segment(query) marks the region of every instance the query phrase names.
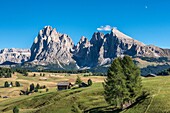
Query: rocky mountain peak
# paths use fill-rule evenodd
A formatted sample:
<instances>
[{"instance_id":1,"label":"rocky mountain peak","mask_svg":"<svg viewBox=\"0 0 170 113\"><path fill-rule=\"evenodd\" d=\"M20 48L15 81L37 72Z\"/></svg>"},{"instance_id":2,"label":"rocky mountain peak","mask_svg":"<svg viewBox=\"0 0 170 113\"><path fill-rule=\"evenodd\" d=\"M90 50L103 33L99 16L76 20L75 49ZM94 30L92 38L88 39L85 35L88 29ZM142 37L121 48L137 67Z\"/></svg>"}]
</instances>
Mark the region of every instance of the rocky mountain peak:
<instances>
[{"instance_id":1,"label":"rocky mountain peak","mask_svg":"<svg viewBox=\"0 0 170 113\"><path fill-rule=\"evenodd\" d=\"M80 48L81 45L84 49L84 47L89 47L90 45L90 43L88 39L84 36L82 36L76 47L79 48Z\"/></svg>"},{"instance_id":2,"label":"rocky mountain peak","mask_svg":"<svg viewBox=\"0 0 170 113\"><path fill-rule=\"evenodd\" d=\"M30 61L31 61L36 64L41 64L46 65L53 64L57 64L58 68L64 69L63 65L70 65L70 63L73 63L73 65L75 61L72 58L72 53L71 53L74 46L74 44L71 38L66 34L62 34L56 31L56 30L49 26L46 26L39 32L37 37L36 37L34 42L31 48L31 56Z\"/></svg>"},{"instance_id":3,"label":"rocky mountain peak","mask_svg":"<svg viewBox=\"0 0 170 113\"><path fill-rule=\"evenodd\" d=\"M95 44L97 41L101 42L99 41L103 40L104 36L104 34L100 32L95 32L93 35L91 40L90 41L91 44Z\"/></svg>"},{"instance_id":4,"label":"rocky mountain peak","mask_svg":"<svg viewBox=\"0 0 170 113\"><path fill-rule=\"evenodd\" d=\"M14 48L10 49L6 49L0 50L0 62L1 64L7 61L17 63L21 63L29 60L29 62L35 65L39 65L44 66L50 69L67 70L94 68L96 69L102 67L106 67L111 64L114 58L120 56L124 55L128 55L134 57L155 57L153 58L162 57L170 57L170 49L164 49L151 45L146 45L128 36L117 29L113 28L110 33L104 34L100 32L95 32L92 36L91 40L89 41L86 37L82 36L79 42L75 46L72 40L69 36L70 35L60 33L55 30L57 29L50 27L52 26L46 26L41 30L40 30L32 45L31 49L32 50L26 49L16 49Z\"/></svg>"},{"instance_id":5,"label":"rocky mountain peak","mask_svg":"<svg viewBox=\"0 0 170 113\"><path fill-rule=\"evenodd\" d=\"M123 39L131 39L132 41L132 38L119 31L117 28L113 28L111 31L111 35L112 34L118 38Z\"/></svg>"}]
</instances>

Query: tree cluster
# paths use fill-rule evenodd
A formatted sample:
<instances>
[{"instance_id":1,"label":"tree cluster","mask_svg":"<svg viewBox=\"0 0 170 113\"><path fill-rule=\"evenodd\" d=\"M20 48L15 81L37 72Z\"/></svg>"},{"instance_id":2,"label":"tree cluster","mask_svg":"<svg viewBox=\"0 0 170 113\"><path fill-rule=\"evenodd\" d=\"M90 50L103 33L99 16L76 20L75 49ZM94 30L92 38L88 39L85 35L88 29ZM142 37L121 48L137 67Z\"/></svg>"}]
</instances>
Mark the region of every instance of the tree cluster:
<instances>
[{"instance_id":1,"label":"tree cluster","mask_svg":"<svg viewBox=\"0 0 170 113\"><path fill-rule=\"evenodd\" d=\"M32 83L31 85L30 83L30 92L38 92L39 89L45 89L47 87L45 85L41 86L38 84L36 86Z\"/></svg>"},{"instance_id":2,"label":"tree cluster","mask_svg":"<svg viewBox=\"0 0 170 113\"><path fill-rule=\"evenodd\" d=\"M85 73L89 73L91 71L87 70L42 70L39 72L44 72L57 73L68 73L72 74Z\"/></svg>"},{"instance_id":3,"label":"tree cluster","mask_svg":"<svg viewBox=\"0 0 170 113\"><path fill-rule=\"evenodd\" d=\"M0 78L11 78L12 76L13 71L9 68L4 68L0 67Z\"/></svg>"},{"instance_id":4,"label":"tree cluster","mask_svg":"<svg viewBox=\"0 0 170 113\"><path fill-rule=\"evenodd\" d=\"M166 69L158 73L157 75L162 75L167 76L165 75L170 75L170 68L168 69Z\"/></svg>"},{"instance_id":5,"label":"tree cluster","mask_svg":"<svg viewBox=\"0 0 170 113\"><path fill-rule=\"evenodd\" d=\"M10 81L10 84L7 80L6 82L5 80L4 87L11 87L9 86L13 87L14 86L12 81L11 83ZM17 81L16 80L15 85L16 87L20 87L21 86L19 82Z\"/></svg>"},{"instance_id":6,"label":"tree cluster","mask_svg":"<svg viewBox=\"0 0 170 113\"><path fill-rule=\"evenodd\" d=\"M147 74L151 73L159 75L165 75L163 74L168 75L168 73L169 75L168 70L170 67L170 65L168 64L164 65L159 65L155 66L153 65L145 67L147 68L142 68L141 71L141 75L144 76L149 75ZM167 71L166 72L166 70L167 70Z\"/></svg>"},{"instance_id":7,"label":"tree cluster","mask_svg":"<svg viewBox=\"0 0 170 113\"><path fill-rule=\"evenodd\" d=\"M115 59L111 65L111 66L108 71L106 80L105 81L103 84L104 88L104 96L106 101L111 105L115 106L115 107L123 109L125 104L131 104L135 102L137 98L141 95L141 87L142 87L140 74L140 70L134 63L131 57L127 56L125 56L122 58L120 57Z\"/></svg>"},{"instance_id":8,"label":"tree cluster","mask_svg":"<svg viewBox=\"0 0 170 113\"><path fill-rule=\"evenodd\" d=\"M14 71L22 74L25 76L28 76L28 70L20 68L15 68L17 69L13 69Z\"/></svg>"},{"instance_id":9,"label":"tree cluster","mask_svg":"<svg viewBox=\"0 0 170 113\"><path fill-rule=\"evenodd\" d=\"M143 60L150 62L160 62L158 63L165 62L170 62L170 59L169 61L168 57L160 57L156 58L150 57L138 57L141 58Z\"/></svg>"}]
</instances>

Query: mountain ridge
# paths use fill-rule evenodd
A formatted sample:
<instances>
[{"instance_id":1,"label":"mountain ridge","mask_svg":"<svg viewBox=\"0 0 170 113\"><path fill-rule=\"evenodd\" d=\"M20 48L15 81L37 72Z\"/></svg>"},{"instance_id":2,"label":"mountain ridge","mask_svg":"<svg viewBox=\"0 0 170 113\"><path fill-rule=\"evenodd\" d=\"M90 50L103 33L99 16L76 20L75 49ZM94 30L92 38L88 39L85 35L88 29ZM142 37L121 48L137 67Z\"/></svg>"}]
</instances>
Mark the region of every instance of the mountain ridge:
<instances>
[{"instance_id":1,"label":"mountain ridge","mask_svg":"<svg viewBox=\"0 0 170 113\"><path fill-rule=\"evenodd\" d=\"M46 65L51 64L58 64L60 68L68 67L70 64L74 64L75 68L75 69L88 68L94 68L99 66L103 66L107 65L111 63L115 57L118 57L124 55L128 55L134 57L142 56L147 57L169 57L170 55L170 50L168 49L163 49L156 46L145 45L145 44L130 37L121 32L117 29L113 28L110 33L105 34L100 32L95 32L90 40L89 39L85 37L83 35L77 44L78 45L74 45L74 43L71 38L66 34L62 34L58 32L50 26L43 27L45 28L41 30L40 31L38 35L38 42L36 38L31 48L31 57L37 55L37 53L39 54L37 57L33 58L32 62L37 61L41 64L42 59ZM36 51L34 50L38 51L40 52L34 52Z\"/></svg>"},{"instance_id":2,"label":"mountain ridge","mask_svg":"<svg viewBox=\"0 0 170 113\"><path fill-rule=\"evenodd\" d=\"M73 70L83 69L88 68L86 69L101 67L108 67L108 65L110 65L114 58L121 56L128 55L132 57L151 57L155 58L164 57L170 57L170 49L165 49L152 45L146 45L143 43L134 39L115 28L112 29L110 33L105 34L100 32L94 32L91 39L89 41L87 37L82 36L77 44L75 45L70 36L66 34L59 33L56 29L51 27L52 26L46 26L41 30L40 30L36 38L35 38L30 50L26 52L29 55L24 57L24 51L22 56L18 49L17 54L21 55L20 59L18 61L14 60L10 60L8 57L6 61L10 61L16 63L22 63L26 61L34 65L39 65L48 67L58 69Z\"/></svg>"}]
</instances>

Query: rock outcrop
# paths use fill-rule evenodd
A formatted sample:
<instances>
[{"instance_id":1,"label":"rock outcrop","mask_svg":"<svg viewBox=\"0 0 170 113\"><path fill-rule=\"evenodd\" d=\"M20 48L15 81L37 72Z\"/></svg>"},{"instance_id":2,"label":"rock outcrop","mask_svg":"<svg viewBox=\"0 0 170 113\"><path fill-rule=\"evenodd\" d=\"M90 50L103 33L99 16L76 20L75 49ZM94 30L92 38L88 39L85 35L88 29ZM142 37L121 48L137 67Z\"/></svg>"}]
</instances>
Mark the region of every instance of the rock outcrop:
<instances>
[{"instance_id":1,"label":"rock outcrop","mask_svg":"<svg viewBox=\"0 0 170 113\"><path fill-rule=\"evenodd\" d=\"M6 62L21 63L22 63L29 60L31 54L29 49L17 49L13 48L11 49L4 49L0 50L0 64L4 64L2 63Z\"/></svg>"}]
</instances>

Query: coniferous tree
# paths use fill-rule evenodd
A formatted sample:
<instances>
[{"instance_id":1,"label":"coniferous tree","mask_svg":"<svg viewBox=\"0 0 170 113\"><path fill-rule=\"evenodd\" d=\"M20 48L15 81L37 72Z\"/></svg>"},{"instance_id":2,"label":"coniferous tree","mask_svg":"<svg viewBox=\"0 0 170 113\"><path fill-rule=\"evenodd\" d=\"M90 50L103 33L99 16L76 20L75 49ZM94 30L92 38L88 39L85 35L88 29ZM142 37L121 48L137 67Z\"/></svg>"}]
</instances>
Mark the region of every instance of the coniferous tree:
<instances>
[{"instance_id":1,"label":"coniferous tree","mask_svg":"<svg viewBox=\"0 0 170 113\"><path fill-rule=\"evenodd\" d=\"M79 84L78 85L82 83L82 81L80 77L78 75L75 83L75 84Z\"/></svg>"},{"instance_id":2,"label":"coniferous tree","mask_svg":"<svg viewBox=\"0 0 170 113\"><path fill-rule=\"evenodd\" d=\"M124 104L129 95L128 91L126 87L126 81L125 81L126 79L123 73L123 69L121 65L121 58L116 58L111 65L111 66L108 71L107 76L107 77L104 84L103 83L105 91L104 92L105 100L111 105L113 105L117 107L123 108L123 104Z\"/></svg>"},{"instance_id":3,"label":"coniferous tree","mask_svg":"<svg viewBox=\"0 0 170 113\"><path fill-rule=\"evenodd\" d=\"M21 86L19 82L17 81L16 80L15 85L16 87L20 87Z\"/></svg>"},{"instance_id":4,"label":"coniferous tree","mask_svg":"<svg viewBox=\"0 0 170 113\"><path fill-rule=\"evenodd\" d=\"M12 82L10 84L13 88L13 82Z\"/></svg>"},{"instance_id":5,"label":"coniferous tree","mask_svg":"<svg viewBox=\"0 0 170 113\"><path fill-rule=\"evenodd\" d=\"M30 86L30 92L34 91L35 88L33 82Z\"/></svg>"},{"instance_id":6,"label":"coniferous tree","mask_svg":"<svg viewBox=\"0 0 170 113\"><path fill-rule=\"evenodd\" d=\"M36 77L36 74L34 72L33 77Z\"/></svg>"},{"instance_id":7,"label":"coniferous tree","mask_svg":"<svg viewBox=\"0 0 170 113\"><path fill-rule=\"evenodd\" d=\"M36 86L36 89L40 89L40 85L38 83Z\"/></svg>"},{"instance_id":8,"label":"coniferous tree","mask_svg":"<svg viewBox=\"0 0 170 113\"><path fill-rule=\"evenodd\" d=\"M7 81L4 83L4 87L9 87L9 83Z\"/></svg>"},{"instance_id":9,"label":"coniferous tree","mask_svg":"<svg viewBox=\"0 0 170 113\"><path fill-rule=\"evenodd\" d=\"M135 101L137 97L141 95L141 87L142 87L140 74L140 70L134 63L131 57L127 56L125 56L122 61L122 65L124 72L124 74L126 78L126 85L130 94L129 97L129 101L131 102Z\"/></svg>"},{"instance_id":10,"label":"coniferous tree","mask_svg":"<svg viewBox=\"0 0 170 113\"><path fill-rule=\"evenodd\" d=\"M106 80L105 81L103 85L105 90L104 93L105 99L110 105L114 105L114 106L123 108L124 103L128 102L129 103L133 103L136 99L136 98L140 96L141 92L141 87L142 87L141 83L140 72L139 68L134 64L132 58L128 56L126 56L122 58L116 58L113 62L111 66L108 71Z\"/></svg>"},{"instance_id":11,"label":"coniferous tree","mask_svg":"<svg viewBox=\"0 0 170 113\"><path fill-rule=\"evenodd\" d=\"M43 77L45 77L45 74L43 72Z\"/></svg>"},{"instance_id":12,"label":"coniferous tree","mask_svg":"<svg viewBox=\"0 0 170 113\"><path fill-rule=\"evenodd\" d=\"M92 80L90 79L88 79L88 86L91 86L92 84Z\"/></svg>"}]
</instances>

